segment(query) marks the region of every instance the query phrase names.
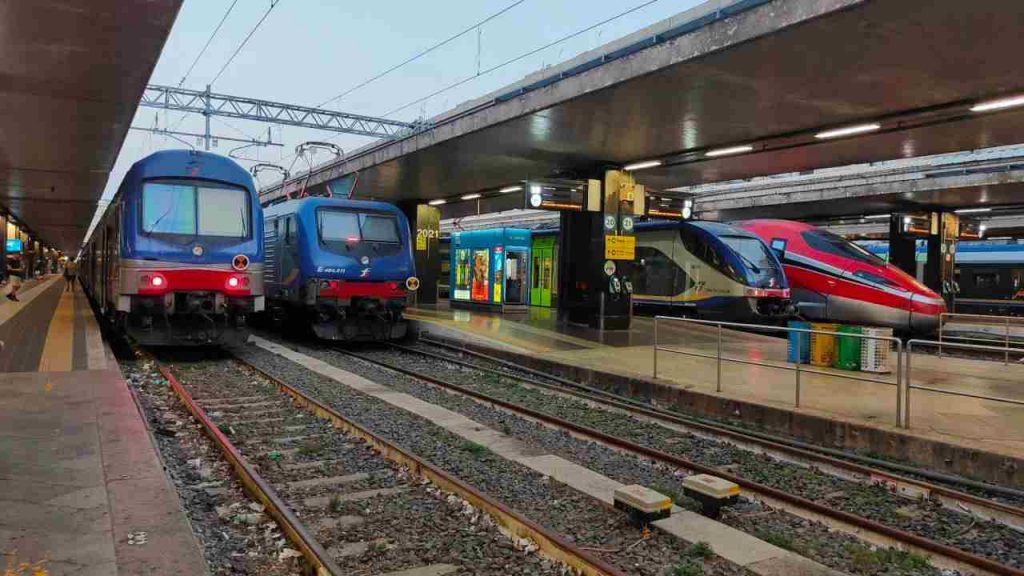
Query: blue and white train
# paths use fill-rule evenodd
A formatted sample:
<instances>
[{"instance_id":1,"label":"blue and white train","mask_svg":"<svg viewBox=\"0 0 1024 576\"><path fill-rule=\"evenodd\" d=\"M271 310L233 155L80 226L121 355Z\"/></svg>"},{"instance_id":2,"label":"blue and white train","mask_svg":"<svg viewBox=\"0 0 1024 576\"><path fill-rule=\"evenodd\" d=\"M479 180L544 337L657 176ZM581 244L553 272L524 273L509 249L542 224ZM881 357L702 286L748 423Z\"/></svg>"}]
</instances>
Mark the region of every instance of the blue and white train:
<instances>
[{"instance_id":1,"label":"blue and white train","mask_svg":"<svg viewBox=\"0 0 1024 576\"><path fill-rule=\"evenodd\" d=\"M777 255L755 234L729 224L701 221L652 221L637 223L635 231L637 240L635 266L632 278L634 304L659 310L702 317L738 321L770 321L786 319L793 314L788 283Z\"/></svg>"},{"instance_id":2,"label":"blue and white train","mask_svg":"<svg viewBox=\"0 0 1024 576\"><path fill-rule=\"evenodd\" d=\"M100 310L116 327L144 345L197 345L239 342L247 338L246 317L263 309L263 225L258 197L249 173L228 157L191 150L159 151L135 163L124 177L117 192L82 249L79 272L84 289Z\"/></svg>"},{"instance_id":3,"label":"blue and white train","mask_svg":"<svg viewBox=\"0 0 1024 576\"><path fill-rule=\"evenodd\" d=\"M266 263L265 276L269 315L279 326L294 321L303 326L310 326L317 337L333 340L396 340L407 336L408 327L403 315L409 296L420 286L415 271L409 224L403 213L393 205L379 202L317 197L287 201L264 210Z\"/></svg>"}]
</instances>

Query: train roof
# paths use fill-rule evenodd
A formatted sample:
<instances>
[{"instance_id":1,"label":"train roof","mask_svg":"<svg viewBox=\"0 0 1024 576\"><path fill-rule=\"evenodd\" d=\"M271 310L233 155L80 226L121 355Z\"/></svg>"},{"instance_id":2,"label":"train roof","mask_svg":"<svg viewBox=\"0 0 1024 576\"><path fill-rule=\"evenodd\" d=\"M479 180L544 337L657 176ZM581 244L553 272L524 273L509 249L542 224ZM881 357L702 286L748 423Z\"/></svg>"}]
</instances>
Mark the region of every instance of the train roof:
<instances>
[{"instance_id":1,"label":"train roof","mask_svg":"<svg viewBox=\"0 0 1024 576\"><path fill-rule=\"evenodd\" d=\"M251 174L231 158L217 154L195 150L176 149L159 151L149 155L134 163L125 177L124 182L131 183L157 178L198 178L214 180L243 187L255 191Z\"/></svg>"},{"instance_id":2,"label":"train roof","mask_svg":"<svg viewBox=\"0 0 1024 576\"><path fill-rule=\"evenodd\" d=\"M264 211L264 217L287 215L301 212L305 214L319 207L334 207L358 210L371 210L401 214L400 210L394 205L386 202L327 197L308 197L303 199L292 200L266 207Z\"/></svg>"}]
</instances>

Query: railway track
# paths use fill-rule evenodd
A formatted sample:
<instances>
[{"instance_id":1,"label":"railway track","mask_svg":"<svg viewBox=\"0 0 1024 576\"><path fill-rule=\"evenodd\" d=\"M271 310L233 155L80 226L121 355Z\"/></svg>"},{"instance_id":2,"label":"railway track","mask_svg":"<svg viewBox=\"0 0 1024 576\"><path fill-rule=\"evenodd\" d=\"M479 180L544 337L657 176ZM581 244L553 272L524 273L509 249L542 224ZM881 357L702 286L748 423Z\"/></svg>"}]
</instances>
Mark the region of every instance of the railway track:
<instances>
[{"instance_id":1,"label":"railway track","mask_svg":"<svg viewBox=\"0 0 1024 576\"><path fill-rule=\"evenodd\" d=\"M236 359L191 364L178 369L162 365L159 369L207 435L212 438L249 492L262 504L317 575L363 574L436 576L464 571L470 563L474 574L562 574L566 567L587 575L621 576L621 571L428 462L254 366Z\"/></svg>"},{"instance_id":2,"label":"railway track","mask_svg":"<svg viewBox=\"0 0 1024 576\"><path fill-rule=\"evenodd\" d=\"M737 482L747 495L806 519L820 521L872 543L913 551L931 558L935 566L969 573L1024 575L1024 536L1020 531L1024 523L1024 510L1006 502L996 501L916 478L895 475L891 472L757 436L687 419L561 380L461 349L441 348L444 352L425 350L420 344L415 347L396 346L388 353L338 351L387 370L391 370L561 430L664 465L692 473L709 473ZM796 489L788 489L760 478L756 479L731 471L729 466L710 465L685 456L684 451L667 451L649 442L634 441L579 421L562 417L543 406L500 393L502 379L567 395L593 406L599 406L636 418L733 442L747 446L790 464L820 469L852 483L871 486L882 483L892 491L891 498L898 502L939 502L949 514L963 515L964 529L958 524L949 528L955 535L930 533L926 523L886 521L885 515L860 513ZM432 361L430 372L396 359L395 354L415 355ZM478 378L459 377L451 368L491 374L496 380L487 386ZM978 541L959 547L965 534L980 532ZM1001 495L1010 499L1017 494L1011 489ZM984 540L1003 539L995 545Z\"/></svg>"}]
</instances>

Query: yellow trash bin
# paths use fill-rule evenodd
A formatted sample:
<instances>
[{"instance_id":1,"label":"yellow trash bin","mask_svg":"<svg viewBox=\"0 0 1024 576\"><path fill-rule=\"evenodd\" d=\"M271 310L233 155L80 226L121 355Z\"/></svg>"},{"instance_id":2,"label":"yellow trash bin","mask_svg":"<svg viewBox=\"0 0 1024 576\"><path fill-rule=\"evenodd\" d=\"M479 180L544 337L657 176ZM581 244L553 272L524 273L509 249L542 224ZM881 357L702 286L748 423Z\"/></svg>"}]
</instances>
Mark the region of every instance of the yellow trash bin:
<instances>
[{"instance_id":1,"label":"yellow trash bin","mask_svg":"<svg viewBox=\"0 0 1024 576\"><path fill-rule=\"evenodd\" d=\"M812 332L811 337L811 352L810 363L815 366L828 367L832 367L836 357L836 336L828 334L820 334L816 332ZM815 331L821 331L834 332L838 331L839 324L831 323L811 323L811 329Z\"/></svg>"}]
</instances>

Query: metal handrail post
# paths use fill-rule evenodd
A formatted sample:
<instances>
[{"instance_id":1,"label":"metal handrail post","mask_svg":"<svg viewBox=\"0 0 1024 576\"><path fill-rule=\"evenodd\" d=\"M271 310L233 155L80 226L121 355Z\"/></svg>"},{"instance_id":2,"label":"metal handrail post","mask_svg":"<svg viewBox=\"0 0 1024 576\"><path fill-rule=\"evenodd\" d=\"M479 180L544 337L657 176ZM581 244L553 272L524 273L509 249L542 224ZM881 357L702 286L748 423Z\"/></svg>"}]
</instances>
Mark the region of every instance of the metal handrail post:
<instances>
[{"instance_id":1,"label":"metal handrail post","mask_svg":"<svg viewBox=\"0 0 1024 576\"><path fill-rule=\"evenodd\" d=\"M903 428L910 429L910 415L911 393L912 385L911 364L913 340L908 340L906 351L906 375L905 379L906 385L906 394L903 407L904 411L903 422Z\"/></svg>"},{"instance_id":2,"label":"metal handrail post","mask_svg":"<svg viewBox=\"0 0 1024 576\"><path fill-rule=\"evenodd\" d=\"M657 380L657 369L658 347L658 318L659 317L655 316L654 321L654 333L653 356L653 378Z\"/></svg>"},{"instance_id":3,"label":"metal handrail post","mask_svg":"<svg viewBox=\"0 0 1024 576\"><path fill-rule=\"evenodd\" d=\"M796 339L796 345L795 349L796 353L795 364L795 407L799 408L800 404L800 366L802 358L801 343L802 345L802 338L799 332Z\"/></svg>"},{"instance_id":4,"label":"metal handrail post","mask_svg":"<svg viewBox=\"0 0 1024 576\"><path fill-rule=\"evenodd\" d=\"M1008 317L1004 319L1005 327L1005 340L1004 365L1008 365L1008 359L1010 347L1010 323Z\"/></svg>"},{"instance_id":5,"label":"metal handrail post","mask_svg":"<svg viewBox=\"0 0 1024 576\"><path fill-rule=\"evenodd\" d=\"M944 325L945 318L946 314L940 313L940 321L939 332L938 337L939 335L938 357L942 359L942 348Z\"/></svg>"},{"instance_id":6,"label":"metal handrail post","mask_svg":"<svg viewBox=\"0 0 1024 576\"><path fill-rule=\"evenodd\" d=\"M897 389L896 404L896 421L897 427L902 426L902 398L904 382L902 377L903 363L903 349L902 342L896 339L897 355L896 386Z\"/></svg>"},{"instance_id":7,"label":"metal handrail post","mask_svg":"<svg viewBox=\"0 0 1024 576\"><path fill-rule=\"evenodd\" d=\"M720 393L722 390L722 325L718 323L717 346L717 378L716 391Z\"/></svg>"}]
</instances>

